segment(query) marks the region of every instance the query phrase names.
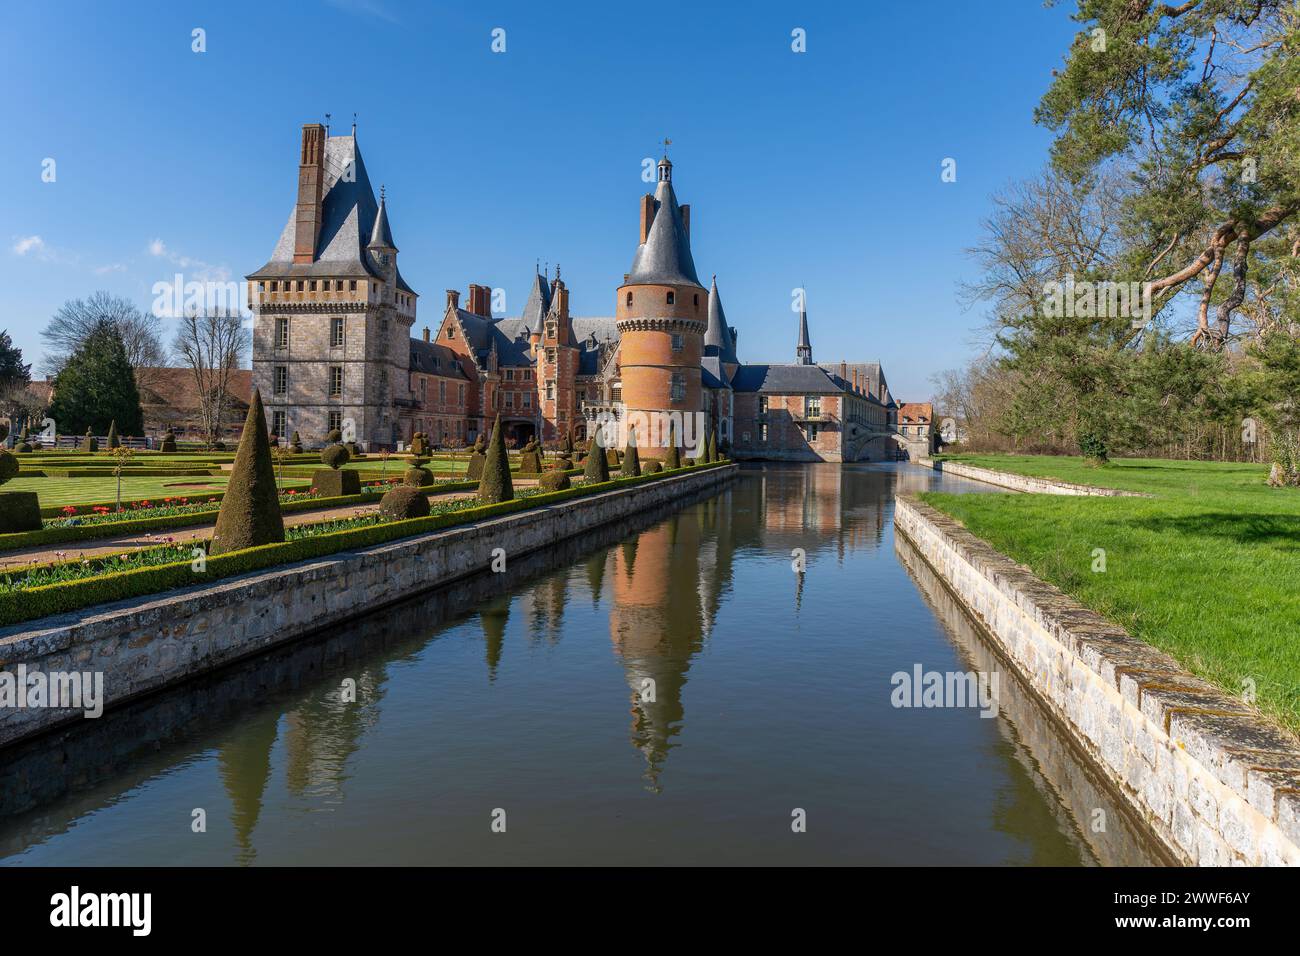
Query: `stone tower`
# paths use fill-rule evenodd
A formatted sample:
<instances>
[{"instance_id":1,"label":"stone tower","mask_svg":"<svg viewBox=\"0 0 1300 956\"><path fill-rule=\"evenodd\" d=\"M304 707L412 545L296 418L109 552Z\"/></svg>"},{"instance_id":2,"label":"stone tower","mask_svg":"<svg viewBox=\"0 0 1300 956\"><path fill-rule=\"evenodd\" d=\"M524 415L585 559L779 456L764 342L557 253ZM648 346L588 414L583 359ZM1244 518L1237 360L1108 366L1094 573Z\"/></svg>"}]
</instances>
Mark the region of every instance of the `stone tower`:
<instances>
[{"instance_id":1,"label":"stone tower","mask_svg":"<svg viewBox=\"0 0 1300 956\"><path fill-rule=\"evenodd\" d=\"M303 126L296 205L269 262L248 277L250 305L254 313L253 380L264 397L269 429L283 439L297 430L309 445L321 445L330 429L352 427L355 440L367 448L392 447L398 438L400 408L409 403L409 338L416 316L417 296L401 276L384 197L377 202L357 145L355 127L350 135L332 136L320 123Z\"/></svg>"},{"instance_id":2,"label":"stone tower","mask_svg":"<svg viewBox=\"0 0 1300 956\"><path fill-rule=\"evenodd\" d=\"M690 248L690 207L678 205L672 182L672 165L666 156L658 163L656 191L641 198L640 239L631 270L617 292L616 317L620 340L620 367L623 402L629 419L636 422L639 413L648 413L650 421L665 422L667 412L677 420L702 410L701 362L709 296L698 280ZM666 424L663 432L637 436L645 456L662 458L666 451ZM679 444L684 432L677 430Z\"/></svg>"}]
</instances>

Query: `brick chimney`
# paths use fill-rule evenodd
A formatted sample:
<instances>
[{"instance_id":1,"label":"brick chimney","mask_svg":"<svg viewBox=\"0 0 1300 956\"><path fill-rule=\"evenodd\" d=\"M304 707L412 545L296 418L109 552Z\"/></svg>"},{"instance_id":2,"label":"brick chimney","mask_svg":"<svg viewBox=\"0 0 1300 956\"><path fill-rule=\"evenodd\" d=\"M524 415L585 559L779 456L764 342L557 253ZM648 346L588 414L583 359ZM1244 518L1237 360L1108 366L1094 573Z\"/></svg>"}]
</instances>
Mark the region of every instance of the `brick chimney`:
<instances>
[{"instance_id":1,"label":"brick chimney","mask_svg":"<svg viewBox=\"0 0 1300 956\"><path fill-rule=\"evenodd\" d=\"M644 244L648 236L655 214L655 201L653 195L647 194L642 197L640 208L640 236L639 243Z\"/></svg>"},{"instance_id":2,"label":"brick chimney","mask_svg":"<svg viewBox=\"0 0 1300 956\"><path fill-rule=\"evenodd\" d=\"M491 291L488 287L475 284L470 284L468 288L468 297L467 310L473 314L489 318L491 317Z\"/></svg>"},{"instance_id":3,"label":"brick chimney","mask_svg":"<svg viewBox=\"0 0 1300 956\"><path fill-rule=\"evenodd\" d=\"M839 368L839 376L841 380L847 381L848 377L847 361L841 360Z\"/></svg>"},{"instance_id":4,"label":"brick chimney","mask_svg":"<svg viewBox=\"0 0 1300 956\"><path fill-rule=\"evenodd\" d=\"M310 263L314 261L322 217L322 204L325 128L320 124L307 124L302 127L302 139L295 225L294 263Z\"/></svg>"},{"instance_id":5,"label":"brick chimney","mask_svg":"<svg viewBox=\"0 0 1300 956\"><path fill-rule=\"evenodd\" d=\"M460 294L458 290L452 289L446 290L447 302L447 307L450 309L458 309Z\"/></svg>"},{"instance_id":6,"label":"brick chimney","mask_svg":"<svg viewBox=\"0 0 1300 956\"><path fill-rule=\"evenodd\" d=\"M426 325L423 329L423 341L426 343L430 342L431 334L430 328Z\"/></svg>"}]
</instances>

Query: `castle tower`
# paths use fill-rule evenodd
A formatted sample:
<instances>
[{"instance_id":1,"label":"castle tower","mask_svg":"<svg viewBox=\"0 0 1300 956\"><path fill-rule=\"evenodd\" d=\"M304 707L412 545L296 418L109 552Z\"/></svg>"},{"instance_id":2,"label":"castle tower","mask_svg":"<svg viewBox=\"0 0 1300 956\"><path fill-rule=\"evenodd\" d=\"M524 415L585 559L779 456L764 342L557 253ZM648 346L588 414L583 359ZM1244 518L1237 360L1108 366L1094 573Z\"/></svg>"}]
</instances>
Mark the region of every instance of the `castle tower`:
<instances>
[{"instance_id":1,"label":"castle tower","mask_svg":"<svg viewBox=\"0 0 1300 956\"><path fill-rule=\"evenodd\" d=\"M672 182L672 165L666 156L658 163L658 180L655 193L641 198L640 241L631 269L617 293L616 317L620 338L620 367L623 401L629 417L648 412L651 421L664 421L665 412L679 418L702 411L701 362L707 318L707 293L698 280L691 253L689 235L690 207L678 205ZM638 435L645 456L664 457L666 434Z\"/></svg>"},{"instance_id":2,"label":"castle tower","mask_svg":"<svg viewBox=\"0 0 1300 956\"><path fill-rule=\"evenodd\" d=\"M384 196L377 202L353 131L350 135L332 136L326 127L315 123L302 126L297 202L268 263L247 277L250 304L255 316L252 359L253 380L265 398L270 430L283 440L296 430L309 445L320 445L333 428L349 433L365 448L392 447L398 438L400 407L410 401L409 337L416 318L417 296L401 276Z\"/></svg>"}]
</instances>

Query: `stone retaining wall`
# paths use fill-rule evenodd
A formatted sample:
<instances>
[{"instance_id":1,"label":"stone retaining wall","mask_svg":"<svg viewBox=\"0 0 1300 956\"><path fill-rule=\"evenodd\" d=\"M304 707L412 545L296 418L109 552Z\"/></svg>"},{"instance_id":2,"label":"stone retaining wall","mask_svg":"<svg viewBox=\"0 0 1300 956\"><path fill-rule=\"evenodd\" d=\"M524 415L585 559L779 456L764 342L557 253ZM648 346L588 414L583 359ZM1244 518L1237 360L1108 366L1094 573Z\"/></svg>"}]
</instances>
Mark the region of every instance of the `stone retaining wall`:
<instances>
[{"instance_id":1,"label":"stone retaining wall","mask_svg":"<svg viewBox=\"0 0 1300 956\"><path fill-rule=\"evenodd\" d=\"M341 553L154 596L133 599L0 629L0 671L14 672L20 663L30 672L102 672L106 701L112 706L412 596L490 567L494 550L503 548L507 561L610 522L730 481L739 469L733 464L614 490L363 549ZM69 721L85 719L79 710L0 707L0 747Z\"/></svg>"},{"instance_id":2,"label":"stone retaining wall","mask_svg":"<svg viewBox=\"0 0 1300 956\"><path fill-rule=\"evenodd\" d=\"M933 468L946 474L984 482L1019 492L1076 496L1125 497L1152 497L1144 493L1072 483L1059 480L1025 476L952 461L925 459Z\"/></svg>"},{"instance_id":3,"label":"stone retaining wall","mask_svg":"<svg viewBox=\"0 0 1300 956\"><path fill-rule=\"evenodd\" d=\"M896 498L895 524L1030 686L1177 861L1201 865L1300 865L1300 747L1294 738L1261 719L1248 705L1184 671L1176 662L1034 576L944 515L907 494Z\"/></svg>"}]
</instances>

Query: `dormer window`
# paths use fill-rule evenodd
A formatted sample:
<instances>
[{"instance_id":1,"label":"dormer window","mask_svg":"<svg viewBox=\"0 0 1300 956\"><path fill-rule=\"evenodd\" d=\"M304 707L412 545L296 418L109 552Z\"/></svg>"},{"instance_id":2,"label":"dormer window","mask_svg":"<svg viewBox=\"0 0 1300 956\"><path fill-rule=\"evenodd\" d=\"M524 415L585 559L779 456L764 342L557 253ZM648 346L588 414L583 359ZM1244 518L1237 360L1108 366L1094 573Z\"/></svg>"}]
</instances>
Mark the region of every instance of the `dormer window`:
<instances>
[{"instance_id":1,"label":"dormer window","mask_svg":"<svg viewBox=\"0 0 1300 956\"><path fill-rule=\"evenodd\" d=\"M675 305L675 293L670 290L667 294L667 305Z\"/></svg>"}]
</instances>

